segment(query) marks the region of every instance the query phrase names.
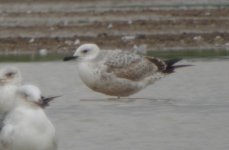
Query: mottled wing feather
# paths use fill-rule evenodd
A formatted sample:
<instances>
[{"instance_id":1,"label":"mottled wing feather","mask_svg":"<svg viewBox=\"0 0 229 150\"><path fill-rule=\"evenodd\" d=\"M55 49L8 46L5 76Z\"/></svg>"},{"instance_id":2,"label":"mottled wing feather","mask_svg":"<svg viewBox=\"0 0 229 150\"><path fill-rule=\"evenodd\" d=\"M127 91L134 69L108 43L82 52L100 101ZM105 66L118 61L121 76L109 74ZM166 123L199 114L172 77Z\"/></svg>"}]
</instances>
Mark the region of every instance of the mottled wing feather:
<instances>
[{"instance_id":1,"label":"mottled wing feather","mask_svg":"<svg viewBox=\"0 0 229 150\"><path fill-rule=\"evenodd\" d=\"M105 64L107 67L107 72L111 72L117 76L117 77L124 78L135 81L141 80L142 79L153 74L158 71L158 69L157 65L156 65L144 57L133 53L123 52L117 52L119 53L114 53L108 57L105 63Z\"/></svg>"}]
</instances>

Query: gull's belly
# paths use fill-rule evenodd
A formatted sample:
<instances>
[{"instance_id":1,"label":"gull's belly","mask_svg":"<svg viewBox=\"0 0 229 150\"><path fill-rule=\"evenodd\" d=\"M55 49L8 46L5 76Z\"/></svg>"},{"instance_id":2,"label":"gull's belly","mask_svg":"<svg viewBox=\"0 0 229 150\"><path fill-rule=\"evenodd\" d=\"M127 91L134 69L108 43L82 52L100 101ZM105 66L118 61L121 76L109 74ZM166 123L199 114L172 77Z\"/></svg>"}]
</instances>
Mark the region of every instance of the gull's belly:
<instances>
[{"instance_id":1,"label":"gull's belly","mask_svg":"<svg viewBox=\"0 0 229 150\"><path fill-rule=\"evenodd\" d=\"M21 129L14 133L14 137L12 139L14 140L14 144L12 145L15 150L18 149L16 150L39 149L48 149L52 148L52 150L55 150L51 147L53 147L53 138L52 136L47 134L48 133L42 133L42 134L35 129L33 130L29 128L31 127L27 127L27 130L25 130Z\"/></svg>"},{"instance_id":2,"label":"gull's belly","mask_svg":"<svg viewBox=\"0 0 229 150\"><path fill-rule=\"evenodd\" d=\"M81 80L91 89L97 92L103 93L107 95L123 97L124 96L128 96L133 94L148 86L151 81L151 80L155 80L154 77L147 77L150 79L144 79L140 81L134 81L122 78L120 78L111 73L109 73L100 68L93 66L93 64L89 64L86 63L79 65L78 69Z\"/></svg>"},{"instance_id":3,"label":"gull's belly","mask_svg":"<svg viewBox=\"0 0 229 150\"><path fill-rule=\"evenodd\" d=\"M6 145L3 146L6 147L12 147L9 149L16 150L55 150L55 142L56 144L55 135L55 128L46 116L43 111L39 111L38 109L35 109L35 111L27 109L26 107L19 107L14 110L6 119L5 125L2 130L2 134L3 140L11 139L12 143L7 143L6 141ZM21 114L19 115L16 114Z\"/></svg>"},{"instance_id":4,"label":"gull's belly","mask_svg":"<svg viewBox=\"0 0 229 150\"><path fill-rule=\"evenodd\" d=\"M134 82L121 79L118 79L111 75L102 73L99 70L90 68L88 66L84 66L84 68L79 68L79 73L80 77L85 84L91 89L97 92L103 93L107 95L116 96L128 96L139 91L139 90L143 88L141 85L140 87L138 82Z\"/></svg>"},{"instance_id":5,"label":"gull's belly","mask_svg":"<svg viewBox=\"0 0 229 150\"><path fill-rule=\"evenodd\" d=\"M92 90L103 93L107 95L116 96L122 97L123 96L128 96L137 92L143 88L141 87L140 87L138 83L121 82L105 81L107 82L98 82L97 86Z\"/></svg>"}]
</instances>

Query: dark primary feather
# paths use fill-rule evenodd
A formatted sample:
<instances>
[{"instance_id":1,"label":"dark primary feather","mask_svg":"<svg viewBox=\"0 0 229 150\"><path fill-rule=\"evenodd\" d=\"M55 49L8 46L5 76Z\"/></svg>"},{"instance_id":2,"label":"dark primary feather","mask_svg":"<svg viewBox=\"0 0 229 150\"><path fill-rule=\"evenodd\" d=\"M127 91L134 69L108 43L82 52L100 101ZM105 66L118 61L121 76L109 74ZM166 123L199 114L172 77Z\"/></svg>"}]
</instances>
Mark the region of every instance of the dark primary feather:
<instances>
[{"instance_id":1,"label":"dark primary feather","mask_svg":"<svg viewBox=\"0 0 229 150\"><path fill-rule=\"evenodd\" d=\"M162 72L165 73L173 73L176 68L178 68L191 66L193 65L174 65L181 60L183 59L178 58L176 59L172 59L166 60L164 61L166 65L166 69Z\"/></svg>"},{"instance_id":2,"label":"dark primary feather","mask_svg":"<svg viewBox=\"0 0 229 150\"><path fill-rule=\"evenodd\" d=\"M176 63L182 60L181 58L174 58L176 59L171 59L163 61L166 63L167 67L171 67L172 66Z\"/></svg>"}]
</instances>

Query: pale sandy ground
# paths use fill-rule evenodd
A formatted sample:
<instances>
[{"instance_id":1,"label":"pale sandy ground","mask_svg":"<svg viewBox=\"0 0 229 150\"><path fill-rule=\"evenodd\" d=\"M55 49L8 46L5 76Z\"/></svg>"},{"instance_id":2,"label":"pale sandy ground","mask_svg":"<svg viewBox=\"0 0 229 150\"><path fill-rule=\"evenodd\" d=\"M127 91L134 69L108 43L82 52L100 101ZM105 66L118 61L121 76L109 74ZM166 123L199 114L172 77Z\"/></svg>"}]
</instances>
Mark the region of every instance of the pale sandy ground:
<instances>
[{"instance_id":1,"label":"pale sandy ground","mask_svg":"<svg viewBox=\"0 0 229 150\"><path fill-rule=\"evenodd\" d=\"M118 101L107 100L108 97L94 92L87 88L79 79L77 75L74 63L55 62L43 63L9 63L17 66L21 69L27 83L33 83L41 87L45 95L62 95L62 97L56 100L47 110L49 116L55 125L58 133L59 145L59 150L153 150L229 150L229 91L229 79L228 60L214 60L212 61L197 61L187 62L196 66L181 69L173 74L140 92L134 95L129 99L125 99ZM2 63L1 66L9 64Z\"/></svg>"}]
</instances>

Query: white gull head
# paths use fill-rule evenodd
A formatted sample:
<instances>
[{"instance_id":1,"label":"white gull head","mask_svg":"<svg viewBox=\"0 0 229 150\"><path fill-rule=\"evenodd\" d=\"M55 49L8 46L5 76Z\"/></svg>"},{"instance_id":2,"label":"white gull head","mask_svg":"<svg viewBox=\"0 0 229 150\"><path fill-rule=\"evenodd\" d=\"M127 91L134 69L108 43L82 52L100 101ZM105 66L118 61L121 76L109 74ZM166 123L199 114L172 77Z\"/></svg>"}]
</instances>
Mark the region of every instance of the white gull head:
<instances>
[{"instance_id":1,"label":"white gull head","mask_svg":"<svg viewBox=\"0 0 229 150\"><path fill-rule=\"evenodd\" d=\"M40 103L41 99L42 99L41 96L41 92L39 88L33 85L24 85L20 87L19 87L16 93L16 97L17 96L21 99L27 102L32 103Z\"/></svg>"},{"instance_id":2,"label":"white gull head","mask_svg":"<svg viewBox=\"0 0 229 150\"><path fill-rule=\"evenodd\" d=\"M15 67L9 66L10 67L5 67L1 69L0 70L0 86L6 85L8 84L12 84L16 85L20 84L22 80L21 73L19 69Z\"/></svg>"},{"instance_id":3,"label":"white gull head","mask_svg":"<svg viewBox=\"0 0 229 150\"><path fill-rule=\"evenodd\" d=\"M100 50L98 46L95 44L84 44L82 45L78 48L76 50L73 56L74 56L78 59L82 61L89 61L94 59L98 55Z\"/></svg>"},{"instance_id":4,"label":"white gull head","mask_svg":"<svg viewBox=\"0 0 229 150\"><path fill-rule=\"evenodd\" d=\"M74 60L81 61L90 61L96 58L98 55L100 51L99 47L95 44L84 44L78 47L73 55L74 56L68 56L64 58L64 61L72 60L76 59Z\"/></svg>"},{"instance_id":5,"label":"white gull head","mask_svg":"<svg viewBox=\"0 0 229 150\"><path fill-rule=\"evenodd\" d=\"M49 102L58 97L59 97L61 96L46 97L48 98L43 97L41 93L41 90L37 87L33 85L25 85L18 87L16 94L16 97L20 98L19 99L19 101L17 102L22 103L20 102L26 103L35 104L41 107L44 107L49 106Z\"/></svg>"}]
</instances>

